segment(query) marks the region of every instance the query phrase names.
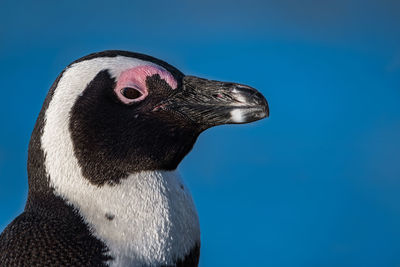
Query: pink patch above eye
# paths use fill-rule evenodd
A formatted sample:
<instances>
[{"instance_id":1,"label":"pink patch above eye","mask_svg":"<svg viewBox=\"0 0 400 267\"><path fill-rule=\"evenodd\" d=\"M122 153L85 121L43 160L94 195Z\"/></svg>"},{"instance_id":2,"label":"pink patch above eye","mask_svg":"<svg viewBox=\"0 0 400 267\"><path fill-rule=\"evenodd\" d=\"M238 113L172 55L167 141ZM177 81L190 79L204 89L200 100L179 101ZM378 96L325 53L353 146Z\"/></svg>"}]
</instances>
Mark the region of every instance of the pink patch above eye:
<instances>
[{"instance_id":1,"label":"pink patch above eye","mask_svg":"<svg viewBox=\"0 0 400 267\"><path fill-rule=\"evenodd\" d=\"M146 78L158 74L160 78L166 81L172 89L177 89L177 82L173 76L167 71L162 69L155 66L148 65L144 65L123 71L120 75L118 79L117 84L114 90L119 98L123 103L128 104L140 101L144 99L148 94L148 89L146 85ZM129 99L122 95L121 90L126 87L132 87L138 90L143 96L133 99Z\"/></svg>"}]
</instances>

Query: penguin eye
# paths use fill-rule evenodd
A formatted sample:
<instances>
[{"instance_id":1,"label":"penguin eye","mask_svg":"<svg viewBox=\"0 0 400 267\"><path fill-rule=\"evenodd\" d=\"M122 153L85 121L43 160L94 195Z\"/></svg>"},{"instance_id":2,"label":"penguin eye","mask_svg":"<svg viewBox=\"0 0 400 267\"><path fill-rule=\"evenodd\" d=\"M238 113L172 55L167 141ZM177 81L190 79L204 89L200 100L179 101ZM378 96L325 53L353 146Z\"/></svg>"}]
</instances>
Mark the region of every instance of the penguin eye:
<instances>
[{"instance_id":1,"label":"penguin eye","mask_svg":"<svg viewBox=\"0 0 400 267\"><path fill-rule=\"evenodd\" d=\"M128 105L142 100L145 99L148 94L148 92L146 89L142 90L139 86L133 85L125 86L127 85L123 86L117 87L113 90L121 102Z\"/></svg>"},{"instance_id":2,"label":"penguin eye","mask_svg":"<svg viewBox=\"0 0 400 267\"><path fill-rule=\"evenodd\" d=\"M125 87L120 90L121 94L126 98L130 100L134 100L141 97L142 95L142 93L138 90L132 87Z\"/></svg>"}]
</instances>

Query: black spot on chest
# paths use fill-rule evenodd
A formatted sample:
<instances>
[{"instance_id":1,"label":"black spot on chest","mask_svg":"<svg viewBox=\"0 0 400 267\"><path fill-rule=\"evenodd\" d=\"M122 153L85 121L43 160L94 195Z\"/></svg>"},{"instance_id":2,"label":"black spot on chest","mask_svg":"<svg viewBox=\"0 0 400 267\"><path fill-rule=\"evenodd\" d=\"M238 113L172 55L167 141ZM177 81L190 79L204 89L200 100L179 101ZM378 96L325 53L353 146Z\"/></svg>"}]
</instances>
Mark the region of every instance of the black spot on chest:
<instances>
[{"instance_id":1,"label":"black spot on chest","mask_svg":"<svg viewBox=\"0 0 400 267\"><path fill-rule=\"evenodd\" d=\"M105 216L107 220L112 221L115 217L115 215L111 213L106 213Z\"/></svg>"}]
</instances>

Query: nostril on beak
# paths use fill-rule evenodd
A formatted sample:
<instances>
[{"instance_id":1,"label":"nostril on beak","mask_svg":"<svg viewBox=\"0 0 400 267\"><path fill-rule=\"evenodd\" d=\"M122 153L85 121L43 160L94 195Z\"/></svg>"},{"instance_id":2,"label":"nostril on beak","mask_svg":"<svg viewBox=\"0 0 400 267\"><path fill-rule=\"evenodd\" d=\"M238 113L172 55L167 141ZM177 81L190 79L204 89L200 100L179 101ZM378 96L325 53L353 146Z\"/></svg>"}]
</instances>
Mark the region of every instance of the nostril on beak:
<instances>
[{"instance_id":1,"label":"nostril on beak","mask_svg":"<svg viewBox=\"0 0 400 267\"><path fill-rule=\"evenodd\" d=\"M218 93L211 95L215 98L223 98L223 95L221 93Z\"/></svg>"}]
</instances>

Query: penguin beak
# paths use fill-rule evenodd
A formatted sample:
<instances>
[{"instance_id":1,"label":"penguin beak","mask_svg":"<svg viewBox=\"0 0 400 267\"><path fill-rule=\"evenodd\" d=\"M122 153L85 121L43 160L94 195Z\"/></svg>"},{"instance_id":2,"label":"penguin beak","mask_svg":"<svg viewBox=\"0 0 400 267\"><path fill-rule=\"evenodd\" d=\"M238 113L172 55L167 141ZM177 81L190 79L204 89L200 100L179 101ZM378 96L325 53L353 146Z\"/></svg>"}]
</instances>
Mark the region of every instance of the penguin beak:
<instances>
[{"instance_id":1,"label":"penguin beak","mask_svg":"<svg viewBox=\"0 0 400 267\"><path fill-rule=\"evenodd\" d=\"M172 101L169 101L169 107L187 117L195 123L205 126L205 128L223 124L240 124L247 123L259 120L269 116L269 109L267 101L262 94L255 89L245 85L234 83L209 80L192 76L185 76L183 79L183 88L174 96Z\"/></svg>"}]
</instances>

